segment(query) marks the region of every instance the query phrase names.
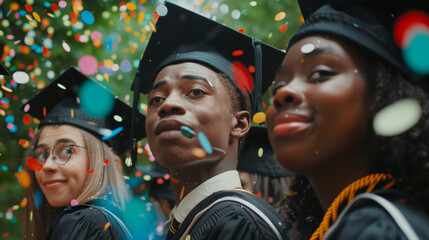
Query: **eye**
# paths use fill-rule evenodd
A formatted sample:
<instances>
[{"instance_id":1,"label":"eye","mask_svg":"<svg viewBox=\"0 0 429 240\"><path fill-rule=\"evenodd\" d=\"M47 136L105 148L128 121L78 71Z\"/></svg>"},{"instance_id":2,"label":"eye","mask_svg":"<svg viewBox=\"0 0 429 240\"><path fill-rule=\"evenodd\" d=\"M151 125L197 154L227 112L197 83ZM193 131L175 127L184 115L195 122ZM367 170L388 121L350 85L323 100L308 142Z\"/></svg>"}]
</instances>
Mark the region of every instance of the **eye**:
<instances>
[{"instance_id":1,"label":"eye","mask_svg":"<svg viewBox=\"0 0 429 240\"><path fill-rule=\"evenodd\" d=\"M278 90L279 89L287 85L287 82L283 81L280 82L274 86L274 87L271 91L271 96L275 96Z\"/></svg>"},{"instance_id":2,"label":"eye","mask_svg":"<svg viewBox=\"0 0 429 240\"><path fill-rule=\"evenodd\" d=\"M190 91L189 92L187 95L193 97L200 97L206 95L206 92L198 88L195 88Z\"/></svg>"},{"instance_id":3,"label":"eye","mask_svg":"<svg viewBox=\"0 0 429 240\"><path fill-rule=\"evenodd\" d=\"M149 106L155 104L160 104L164 99L162 97L158 96L156 96L152 97L149 101Z\"/></svg>"},{"instance_id":4,"label":"eye","mask_svg":"<svg viewBox=\"0 0 429 240\"><path fill-rule=\"evenodd\" d=\"M321 69L322 70L316 70L311 73L309 79L309 81L315 83L319 83L324 81L335 75L335 72L329 70L325 70Z\"/></svg>"}]
</instances>

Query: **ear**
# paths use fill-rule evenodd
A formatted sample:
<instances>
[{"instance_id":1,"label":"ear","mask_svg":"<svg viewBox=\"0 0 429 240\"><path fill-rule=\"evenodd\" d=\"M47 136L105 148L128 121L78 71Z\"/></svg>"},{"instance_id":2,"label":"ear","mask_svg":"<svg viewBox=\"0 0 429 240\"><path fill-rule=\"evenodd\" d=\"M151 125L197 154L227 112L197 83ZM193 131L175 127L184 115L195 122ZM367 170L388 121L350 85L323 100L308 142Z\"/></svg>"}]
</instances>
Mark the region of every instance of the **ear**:
<instances>
[{"instance_id":1,"label":"ear","mask_svg":"<svg viewBox=\"0 0 429 240\"><path fill-rule=\"evenodd\" d=\"M246 135L250 128L251 124L251 117L249 112L247 111L237 111L233 117L231 135L232 138L238 139Z\"/></svg>"}]
</instances>

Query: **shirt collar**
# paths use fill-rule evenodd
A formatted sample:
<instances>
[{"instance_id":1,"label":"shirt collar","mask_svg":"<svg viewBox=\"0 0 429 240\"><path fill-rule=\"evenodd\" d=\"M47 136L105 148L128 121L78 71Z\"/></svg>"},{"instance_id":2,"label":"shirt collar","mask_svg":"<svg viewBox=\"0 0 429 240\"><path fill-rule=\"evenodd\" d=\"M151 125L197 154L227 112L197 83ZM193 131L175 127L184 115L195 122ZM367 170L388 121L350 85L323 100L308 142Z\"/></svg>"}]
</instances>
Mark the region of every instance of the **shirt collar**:
<instances>
[{"instance_id":1,"label":"shirt collar","mask_svg":"<svg viewBox=\"0 0 429 240\"><path fill-rule=\"evenodd\" d=\"M178 222L182 223L191 210L199 203L204 199L217 191L226 190L237 188L241 188L241 184L239 176L238 171L234 170L230 170L219 174L207 180L201 184L189 193L180 203L180 204L175 206L172 211L171 217L174 217Z\"/></svg>"}]
</instances>

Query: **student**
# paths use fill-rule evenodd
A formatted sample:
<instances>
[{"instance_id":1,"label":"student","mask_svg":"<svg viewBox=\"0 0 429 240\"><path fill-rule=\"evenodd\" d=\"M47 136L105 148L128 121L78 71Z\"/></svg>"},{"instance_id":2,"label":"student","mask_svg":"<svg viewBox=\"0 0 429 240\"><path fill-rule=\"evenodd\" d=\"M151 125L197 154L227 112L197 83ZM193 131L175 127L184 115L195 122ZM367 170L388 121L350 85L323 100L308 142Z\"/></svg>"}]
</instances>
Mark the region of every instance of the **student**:
<instances>
[{"instance_id":1,"label":"student","mask_svg":"<svg viewBox=\"0 0 429 240\"><path fill-rule=\"evenodd\" d=\"M293 174L285 171L277 164L271 147L269 143L266 128L261 126L252 126L249 132L246 136L244 144L239 156L238 161L237 170L239 171L241 183L244 189L258 195L269 203L278 211L279 211L286 197L289 185L293 178Z\"/></svg>"},{"instance_id":2,"label":"student","mask_svg":"<svg viewBox=\"0 0 429 240\"><path fill-rule=\"evenodd\" d=\"M360 5L345 1L300 1L305 23L289 43L287 53L276 77L272 92L272 104L267 111L267 127L270 141L278 162L286 169L298 174L290 190L294 192L285 206L286 221L301 233L301 239L429 239L429 191L429 158L428 99L402 61L400 50L395 44L390 31L396 18L416 4L410 2L360 1ZM393 136L381 136L376 133L372 123L378 112L390 104L404 98L416 99L421 107L423 113L415 126L400 134Z\"/></svg>"},{"instance_id":3,"label":"student","mask_svg":"<svg viewBox=\"0 0 429 240\"><path fill-rule=\"evenodd\" d=\"M122 163L119 157L129 148L130 138L128 127L131 123L132 108L113 96L110 92L96 82L88 78L74 68L69 68L50 84L23 105L21 109L40 120L39 130L32 141L23 163L25 169L31 174L31 186L25 190L28 203L24 225L24 239L132 239L121 218L129 193L122 174ZM83 98L78 93L84 86L91 88L91 94L97 94L99 99L110 100L113 105L102 115L93 116L94 112L88 112L87 108L81 108ZM95 103L99 109L104 102ZM144 129L138 135L144 138ZM138 117L143 121L144 115Z\"/></svg>"},{"instance_id":4,"label":"student","mask_svg":"<svg viewBox=\"0 0 429 240\"><path fill-rule=\"evenodd\" d=\"M262 59L261 65L255 66L257 73L262 70L264 78L269 79L274 76L274 70L283 56L282 52L260 42L251 38L197 14L166 1L167 15L160 17L143 56L133 85L138 97L139 91L148 94L148 106L146 122L146 130L150 147L155 158L160 165L169 168L176 205L172 212L167 239L285 239L284 224L272 207L261 199L247 192L242 191L236 166L240 139L246 134L250 126L250 119L248 95L240 91L232 80L243 80L234 78L230 69L234 60L240 61L248 67L253 64L255 48ZM242 54L232 54L237 50Z\"/></svg>"}]
</instances>

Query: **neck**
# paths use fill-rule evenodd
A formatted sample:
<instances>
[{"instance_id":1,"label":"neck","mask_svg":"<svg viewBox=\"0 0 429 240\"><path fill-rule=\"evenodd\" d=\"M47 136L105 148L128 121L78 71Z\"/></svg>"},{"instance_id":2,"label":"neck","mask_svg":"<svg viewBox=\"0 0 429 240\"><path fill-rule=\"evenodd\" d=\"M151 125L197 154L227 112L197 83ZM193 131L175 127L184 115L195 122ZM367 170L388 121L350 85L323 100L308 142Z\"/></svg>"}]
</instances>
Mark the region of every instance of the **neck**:
<instances>
[{"instance_id":1,"label":"neck","mask_svg":"<svg viewBox=\"0 0 429 240\"><path fill-rule=\"evenodd\" d=\"M171 181L170 182L174 193L176 204L177 205L193 190L201 184L207 180L221 173L231 170L236 170L237 160L237 152L233 147L237 148L235 144L231 144L226 151L225 155L220 159L215 161L205 162L205 161L181 168L170 168Z\"/></svg>"},{"instance_id":2,"label":"neck","mask_svg":"<svg viewBox=\"0 0 429 240\"><path fill-rule=\"evenodd\" d=\"M319 170L307 175L310 182L324 211L326 211L337 196L343 189L356 180L369 174L368 157L354 155L346 157L336 158L336 161L331 161L329 165L324 167Z\"/></svg>"}]
</instances>

